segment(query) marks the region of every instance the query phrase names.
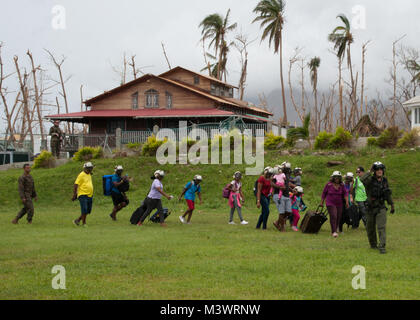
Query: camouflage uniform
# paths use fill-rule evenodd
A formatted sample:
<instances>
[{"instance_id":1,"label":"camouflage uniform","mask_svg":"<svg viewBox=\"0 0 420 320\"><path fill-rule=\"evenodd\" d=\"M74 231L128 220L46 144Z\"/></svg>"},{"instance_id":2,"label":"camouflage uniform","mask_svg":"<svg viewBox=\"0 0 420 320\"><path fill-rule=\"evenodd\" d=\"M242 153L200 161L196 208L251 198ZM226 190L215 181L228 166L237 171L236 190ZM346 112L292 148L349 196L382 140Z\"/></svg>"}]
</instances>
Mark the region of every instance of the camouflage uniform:
<instances>
[{"instance_id":1,"label":"camouflage uniform","mask_svg":"<svg viewBox=\"0 0 420 320\"><path fill-rule=\"evenodd\" d=\"M54 126L50 128L49 134L51 137L51 150L54 157L59 158L61 145L61 141L63 136L63 134L60 128L55 126ZM54 135L54 133L58 134L58 136L56 135Z\"/></svg>"},{"instance_id":2,"label":"camouflage uniform","mask_svg":"<svg viewBox=\"0 0 420 320\"><path fill-rule=\"evenodd\" d=\"M17 214L16 220L21 219L27 213L27 221L31 223L33 218L34 212L34 208L33 204L32 199L38 197L35 190L35 186L33 178L30 174L28 175L23 174L18 180L18 184L19 194L22 201L25 207Z\"/></svg>"},{"instance_id":3,"label":"camouflage uniform","mask_svg":"<svg viewBox=\"0 0 420 320\"><path fill-rule=\"evenodd\" d=\"M385 200L389 205L393 206L394 203L392 197L392 193L389 187L388 181L384 176L379 182L376 177L370 173L367 173L360 179L365 186L368 199L367 222L366 228L369 242L372 248L377 247L377 238L376 227L379 235L379 249L385 249L386 245L386 235L387 209L385 205Z\"/></svg>"}]
</instances>

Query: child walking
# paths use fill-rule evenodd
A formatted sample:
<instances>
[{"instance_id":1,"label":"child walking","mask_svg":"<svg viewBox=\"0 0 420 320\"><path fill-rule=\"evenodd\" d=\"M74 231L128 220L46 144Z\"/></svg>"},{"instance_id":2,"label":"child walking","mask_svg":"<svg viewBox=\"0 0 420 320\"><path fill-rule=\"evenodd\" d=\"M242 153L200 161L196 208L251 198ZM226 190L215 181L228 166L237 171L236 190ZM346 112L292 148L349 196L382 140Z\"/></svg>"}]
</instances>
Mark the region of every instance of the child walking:
<instances>
[{"instance_id":1,"label":"child walking","mask_svg":"<svg viewBox=\"0 0 420 320\"><path fill-rule=\"evenodd\" d=\"M244 196L242 190L242 184L241 182L242 176L241 172L236 172L233 177L234 179L229 186L230 194L229 198L229 202L228 202L231 209L230 211L230 215L229 224L231 225L235 225L235 222L233 220L234 213L236 208L238 215L241 221L241 225L248 225L248 222L243 219L242 212L242 204L240 204L244 202Z\"/></svg>"},{"instance_id":2,"label":"child walking","mask_svg":"<svg viewBox=\"0 0 420 320\"><path fill-rule=\"evenodd\" d=\"M187 203L188 208L184 214L184 215L179 217L180 221L185 224L191 224L191 219L193 212L195 208L195 197L197 193L200 201L200 206L202 203L201 192L201 188L200 184L202 181L202 176L198 175L196 175L193 180L192 182L187 183L187 185L185 186L183 191L179 198L179 201L181 201L183 196L184 196ZM188 216L187 221L185 219L186 216Z\"/></svg>"},{"instance_id":3,"label":"child walking","mask_svg":"<svg viewBox=\"0 0 420 320\"><path fill-rule=\"evenodd\" d=\"M304 211L303 194L304 191L302 187L298 186L297 187L293 189L293 192L291 196L292 202L292 215L293 219L292 226L292 230L296 232L299 231L298 228L298 224L301 217L299 211Z\"/></svg>"}]
</instances>

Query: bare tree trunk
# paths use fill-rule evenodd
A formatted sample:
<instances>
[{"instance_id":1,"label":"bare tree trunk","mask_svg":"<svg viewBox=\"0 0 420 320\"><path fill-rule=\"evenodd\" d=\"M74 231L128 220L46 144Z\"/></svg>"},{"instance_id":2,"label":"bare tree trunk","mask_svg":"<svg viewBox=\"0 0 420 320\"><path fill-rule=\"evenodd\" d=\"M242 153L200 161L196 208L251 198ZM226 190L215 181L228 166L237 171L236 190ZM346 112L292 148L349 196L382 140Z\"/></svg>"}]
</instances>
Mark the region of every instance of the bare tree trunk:
<instances>
[{"instance_id":1,"label":"bare tree trunk","mask_svg":"<svg viewBox=\"0 0 420 320\"><path fill-rule=\"evenodd\" d=\"M62 92L60 93L62 96L64 100L65 108L67 115L69 112L67 97L65 87L65 82L63 78L62 67L63 62L64 64L65 59L64 57L60 63L59 64L53 55L52 53L47 50L45 51L49 54L57 69L59 74L60 81ZM73 126L73 131L71 131L70 124L68 121L67 124L68 133L74 133L74 128Z\"/></svg>"},{"instance_id":2,"label":"bare tree trunk","mask_svg":"<svg viewBox=\"0 0 420 320\"><path fill-rule=\"evenodd\" d=\"M343 59L339 58L339 95L340 113L340 126L344 128L345 127L344 123L345 119L344 119L343 100L343 95L342 76L342 60Z\"/></svg>"},{"instance_id":3,"label":"bare tree trunk","mask_svg":"<svg viewBox=\"0 0 420 320\"><path fill-rule=\"evenodd\" d=\"M169 68L169 70L173 69L171 67L171 65L168 58L165 48L163 41L162 43L161 43L164 55Z\"/></svg>"},{"instance_id":4,"label":"bare tree trunk","mask_svg":"<svg viewBox=\"0 0 420 320\"><path fill-rule=\"evenodd\" d=\"M35 101L35 105L37 113L40 130L41 135L41 139L44 140L45 139L44 132L42 113L40 102L40 98L39 93L37 82L36 72L40 67L35 68L33 57L30 51L28 49L27 54L30 58L32 69L32 74L34 86Z\"/></svg>"},{"instance_id":5,"label":"bare tree trunk","mask_svg":"<svg viewBox=\"0 0 420 320\"><path fill-rule=\"evenodd\" d=\"M364 97L365 83L365 71L366 55L367 47L370 42L369 40L368 42L364 43L362 47L362 70L361 89L361 97L360 112L360 116L363 116Z\"/></svg>"},{"instance_id":6,"label":"bare tree trunk","mask_svg":"<svg viewBox=\"0 0 420 320\"><path fill-rule=\"evenodd\" d=\"M282 94L283 108L283 112L284 116L283 117L283 126L286 127L287 127L288 121L287 115L287 111L285 97L284 81L283 76L283 55L282 32L280 32L279 50L280 62L280 70L281 86Z\"/></svg>"},{"instance_id":7,"label":"bare tree trunk","mask_svg":"<svg viewBox=\"0 0 420 320\"><path fill-rule=\"evenodd\" d=\"M131 58L131 63L129 63L129 66L133 67L132 68L133 75L133 79L136 80L137 78L137 71L135 63L135 55L132 55Z\"/></svg>"},{"instance_id":8,"label":"bare tree trunk","mask_svg":"<svg viewBox=\"0 0 420 320\"><path fill-rule=\"evenodd\" d=\"M291 74L293 66L298 60L297 55L298 57L299 50L297 49L295 54L289 61L288 80L289 90L292 103L292 104L302 123L304 122L305 114L306 113L300 111L295 101L293 92L293 88L291 80ZM302 86L302 90L304 90L303 88ZM302 84L303 86L303 81Z\"/></svg>"},{"instance_id":9,"label":"bare tree trunk","mask_svg":"<svg viewBox=\"0 0 420 320\"><path fill-rule=\"evenodd\" d=\"M32 145L33 146L34 139L33 135L32 126L32 120L30 114L28 96L27 80L28 76L26 72L24 74L23 80L22 78L18 63L18 57L14 55L14 60L18 77L21 93L22 93L23 103L24 108L23 109L23 117L25 120L27 124L28 128L28 132L29 132ZM21 141L23 142L24 138L21 137Z\"/></svg>"}]
</instances>

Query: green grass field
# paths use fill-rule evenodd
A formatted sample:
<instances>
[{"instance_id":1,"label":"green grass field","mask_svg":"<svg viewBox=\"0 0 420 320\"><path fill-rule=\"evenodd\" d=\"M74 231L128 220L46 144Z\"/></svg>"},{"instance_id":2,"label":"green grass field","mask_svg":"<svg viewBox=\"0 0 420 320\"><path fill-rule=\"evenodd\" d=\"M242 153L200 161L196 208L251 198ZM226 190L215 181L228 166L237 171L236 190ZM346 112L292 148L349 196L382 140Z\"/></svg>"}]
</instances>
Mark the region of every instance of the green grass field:
<instances>
[{"instance_id":1,"label":"green grass field","mask_svg":"<svg viewBox=\"0 0 420 320\"><path fill-rule=\"evenodd\" d=\"M251 223L247 226L231 226L227 224L229 211L226 201L221 197L221 191L236 170L243 170L247 166L191 165L162 166L168 174L164 181L165 190L178 197L184 184L196 174L203 175L203 206L198 206L190 226L180 224L178 217L185 208L184 203L163 201L165 205L174 211L168 220L168 228L150 224L140 228L128 225L131 214L144 198L150 186L150 176L158 166L154 158L103 160L95 161L94 183L96 196L92 215L88 217L88 228L78 228L71 223L79 214L79 202L71 202L73 181L81 170L81 163L71 163L55 169L33 171L39 196L33 225L28 225L23 218L17 226L10 223L21 206L18 198L17 180L22 170L12 170L0 173L0 299L276 299L420 299L420 152L375 151L363 151L359 156L331 157L309 156L279 158L276 152L266 154L266 165L274 165L287 160L304 169L303 183L306 203L315 208L319 202L322 189L333 169L325 167L328 160L344 160L345 166L336 168L343 172L354 171L359 164L368 169L373 161L380 160L387 165L390 182L394 192L397 213L388 219L388 255L382 255L370 249L364 227L357 230L348 230L337 240L331 239L328 222L318 235L305 235L288 230L286 234L279 233L272 224L278 215L272 203L268 231L254 229L259 215L252 190L255 177L244 177L245 202L244 218ZM132 204L118 215L118 222L112 222L108 215L111 211L111 199L102 196L101 176L112 172L115 164L122 164L134 179L129 196ZM366 268L366 290L353 290L352 285L352 268L358 264ZM51 284L54 275L51 270L57 264L66 268L66 290L53 290Z\"/></svg>"}]
</instances>

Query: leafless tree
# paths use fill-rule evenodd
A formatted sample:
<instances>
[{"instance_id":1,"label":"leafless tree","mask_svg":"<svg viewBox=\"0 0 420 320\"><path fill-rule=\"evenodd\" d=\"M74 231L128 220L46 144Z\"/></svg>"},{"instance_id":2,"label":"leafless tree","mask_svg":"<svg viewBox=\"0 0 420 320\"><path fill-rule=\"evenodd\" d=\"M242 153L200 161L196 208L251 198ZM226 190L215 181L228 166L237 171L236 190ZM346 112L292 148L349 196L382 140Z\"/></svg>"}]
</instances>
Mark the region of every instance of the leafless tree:
<instances>
[{"instance_id":1,"label":"leafless tree","mask_svg":"<svg viewBox=\"0 0 420 320\"><path fill-rule=\"evenodd\" d=\"M171 68L171 64L170 63L166 52L164 43L163 42L161 43L163 52L164 55L169 68L169 70L173 69Z\"/></svg>"},{"instance_id":2,"label":"leafless tree","mask_svg":"<svg viewBox=\"0 0 420 320\"><path fill-rule=\"evenodd\" d=\"M65 86L66 82L72 77L70 76L64 80L62 66L66 59L67 58L63 56L60 61L56 59L52 53L46 49L44 49L49 55L50 56L52 61L57 69L59 76L60 81L54 81L57 83L61 85L61 92L58 93L63 97L66 113L69 113L69 110L67 96ZM74 124L70 128L70 124L68 121L67 126L67 132L70 133L74 133Z\"/></svg>"},{"instance_id":3,"label":"leafless tree","mask_svg":"<svg viewBox=\"0 0 420 320\"><path fill-rule=\"evenodd\" d=\"M256 41L256 39L249 41L247 36L241 33L242 34L239 34L235 37L234 46L240 54L241 72L239 83L239 99L242 100L244 99L244 94L246 86L247 77L248 59L248 46L252 43Z\"/></svg>"}]
</instances>

